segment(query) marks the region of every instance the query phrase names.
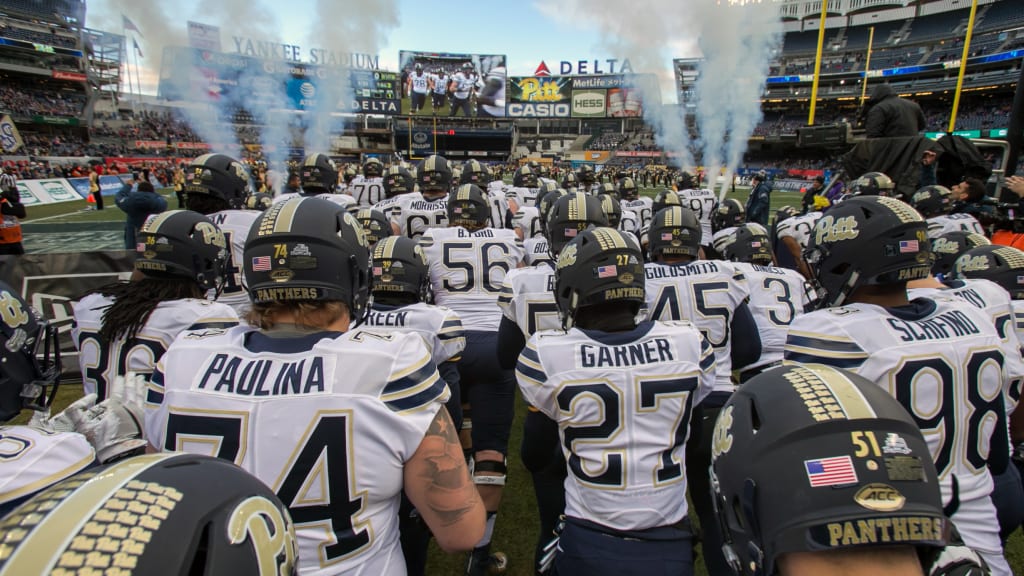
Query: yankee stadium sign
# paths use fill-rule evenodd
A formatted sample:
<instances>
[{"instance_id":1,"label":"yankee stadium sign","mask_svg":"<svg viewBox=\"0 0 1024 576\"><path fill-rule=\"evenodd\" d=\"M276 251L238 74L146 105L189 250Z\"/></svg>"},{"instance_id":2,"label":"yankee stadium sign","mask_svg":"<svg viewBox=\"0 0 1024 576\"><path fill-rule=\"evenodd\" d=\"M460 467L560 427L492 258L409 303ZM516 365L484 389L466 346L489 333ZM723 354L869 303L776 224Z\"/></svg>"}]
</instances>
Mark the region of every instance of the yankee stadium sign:
<instances>
[{"instance_id":1,"label":"yankee stadium sign","mask_svg":"<svg viewBox=\"0 0 1024 576\"><path fill-rule=\"evenodd\" d=\"M379 55L359 53L336 52L319 48L309 48L307 61L302 60L300 46L265 40L258 40L237 36L231 36L236 53L247 56L271 60L282 60L290 62L304 62L320 66L367 69L374 70L379 69Z\"/></svg>"}]
</instances>

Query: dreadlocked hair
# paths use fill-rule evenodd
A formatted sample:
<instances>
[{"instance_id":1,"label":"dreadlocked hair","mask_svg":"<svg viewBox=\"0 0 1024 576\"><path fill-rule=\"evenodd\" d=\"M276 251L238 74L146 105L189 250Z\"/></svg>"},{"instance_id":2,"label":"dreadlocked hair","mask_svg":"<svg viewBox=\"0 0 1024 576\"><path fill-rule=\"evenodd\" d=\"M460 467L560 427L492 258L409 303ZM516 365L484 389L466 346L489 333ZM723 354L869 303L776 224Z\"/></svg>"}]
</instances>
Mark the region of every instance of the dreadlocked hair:
<instances>
[{"instance_id":1,"label":"dreadlocked hair","mask_svg":"<svg viewBox=\"0 0 1024 576\"><path fill-rule=\"evenodd\" d=\"M229 202L214 195L198 193L190 193L185 196L186 209L202 214L207 215L226 210L230 208Z\"/></svg>"},{"instance_id":2,"label":"dreadlocked hair","mask_svg":"<svg viewBox=\"0 0 1024 576\"><path fill-rule=\"evenodd\" d=\"M251 308L246 317L248 323L263 330L269 330L274 328L280 323L279 317L283 315L291 315L294 319L294 325L303 329L323 330L350 312L347 307L342 301L279 301L261 304L253 303Z\"/></svg>"},{"instance_id":3,"label":"dreadlocked hair","mask_svg":"<svg viewBox=\"0 0 1024 576\"><path fill-rule=\"evenodd\" d=\"M127 340L133 339L145 325L150 315L161 302L190 298L202 298L204 294L194 280L185 278L144 278L135 282L121 281L109 284L92 291L113 299L113 303L104 310L99 335L102 341L112 343L123 337Z\"/></svg>"}]
</instances>

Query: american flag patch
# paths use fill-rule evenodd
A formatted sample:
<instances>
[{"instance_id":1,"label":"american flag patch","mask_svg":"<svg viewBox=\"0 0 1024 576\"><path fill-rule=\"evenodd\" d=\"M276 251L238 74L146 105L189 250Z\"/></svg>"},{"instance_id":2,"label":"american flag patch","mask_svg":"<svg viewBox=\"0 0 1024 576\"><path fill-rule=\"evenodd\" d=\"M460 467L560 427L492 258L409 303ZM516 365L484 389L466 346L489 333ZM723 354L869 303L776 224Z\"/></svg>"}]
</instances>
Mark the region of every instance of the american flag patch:
<instances>
[{"instance_id":1,"label":"american flag patch","mask_svg":"<svg viewBox=\"0 0 1024 576\"><path fill-rule=\"evenodd\" d=\"M262 271L271 271L271 260L270 256L261 256L259 257L252 257L252 267L253 271L261 272Z\"/></svg>"},{"instance_id":2,"label":"american flag patch","mask_svg":"<svg viewBox=\"0 0 1024 576\"><path fill-rule=\"evenodd\" d=\"M576 237L578 234L578 230L574 228L568 228L564 229L564 235L567 237Z\"/></svg>"},{"instance_id":3,"label":"american flag patch","mask_svg":"<svg viewBox=\"0 0 1024 576\"><path fill-rule=\"evenodd\" d=\"M1024 284L1024 276L1017 275L1017 284Z\"/></svg>"},{"instance_id":4,"label":"american flag patch","mask_svg":"<svg viewBox=\"0 0 1024 576\"><path fill-rule=\"evenodd\" d=\"M457 206L456 206L454 207L453 208L453 213L460 214L462 213L462 208Z\"/></svg>"},{"instance_id":5,"label":"american flag patch","mask_svg":"<svg viewBox=\"0 0 1024 576\"><path fill-rule=\"evenodd\" d=\"M760 248L762 244L760 241L752 241L749 245L753 248Z\"/></svg>"},{"instance_id":6,"label":"american flag patch","mask_svg":"<svg viewBox=\"0 0 1024 576\"><path fill-rule=\"evenodd\" d=\"M607 266L601 266L596 269L598 278L604 278L613 277L617 276L617 265L609 265Z\"/></svg>"},{"instance_id":7,"label":"american flag patch","mask_svg":"<svg viewBox=\"0 0 1024 576\"><path fill-rule=\"evenodd\" d=\"M661 235L661 240L664 241L668 241L672 240L673 237L672 233L668 232L663 232Z\"/></svg>"},{"instance_id":8,"label":"american flag patch","mask_svg":"<svg viewBox=\"0 0 1024 576\"><path fill-rule=\"evenodd\" d=\"M805 461L806 472L811 487L833 486L856 483L858 478L850 457L843 456Z\"/></svg>"},{"instance_id":9,"label":"american flag patch","mask_svg":"<svg viewBox=\"0 0 1024 576\"><path fill-rule=\"evenodd\" d=\"M137 243L136 247L136 251L139 252L144 252L145 250L145 244L143 243Z\"/></svg>"},{"instance_id":10,"label":"american flag patch","mask_svg":"<svg viewBox=\"0 0 1024 576\"><path fill-rule=\"evenodd\" d=\"M906 253L919 252L919 244L917 240L910 240L906 241L899 241L899 249L900 253Z\"/></svg>"},{"instance_id":11,"label":"american flag patch","mask_svg":"<svg viewBox=\"0 0 1024 576\"><path fill-rule=\"evenodd\" d=\"M383 271L381 267L377 266L378 267L373 267L372 271L373 275L377 276L381 275Z\"/></svg>"}]
</instances>

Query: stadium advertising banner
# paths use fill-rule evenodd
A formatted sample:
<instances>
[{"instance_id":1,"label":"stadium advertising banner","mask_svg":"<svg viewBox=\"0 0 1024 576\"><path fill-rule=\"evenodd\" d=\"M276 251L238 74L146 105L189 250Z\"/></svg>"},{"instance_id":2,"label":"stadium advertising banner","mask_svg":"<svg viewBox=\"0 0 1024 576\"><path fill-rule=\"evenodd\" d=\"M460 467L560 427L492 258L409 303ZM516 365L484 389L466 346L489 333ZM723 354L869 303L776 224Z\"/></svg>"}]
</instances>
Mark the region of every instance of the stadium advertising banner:
<instances>
[{"instance_id":1,"label":"stadium advertising banner","mask_svg":"<svg viewBox=\"0 0 1024 576\"><path fill-rule=\"evenodd\" d=\"M658 94L656 78L649 74L574 76L548 76L514 77L509 81L508 117L539 118L607 118L638 117L643 115L644 95Z\"/></svg>"},{"instance_id":2,"label":"stadium advertising banner","mask_svg":"<svg viewBox=\"0 0 1024 576\"><path fill-rule=\"evenodd\" d=\"M570 118L571 108L572 90L570 77L534 77L513 77L509 79L508 93L507 116L512 117L537 118Z\"/></svg>"},{"instance_id":3,"label":"stadium advertising banner","mask_svg":"<svg viewBox=\"0 0 1024 576\"><path fill-rule=\"evenodd\" d=\"M81 200L82 198L73 186L65 179L45 179L41 180L23 180L16 183L23 204L30 205L50 204L75 200Z\"/></svg>"},{"instance_id":4,"label":"stadium advertising banner","mask_svg":"<svg viewBox=\"0 0 1024 576\"><path fill-rule=\"evenodd\" d=\"M284 107L294 110L321 110L321 98L333 96L347 86L351 97L341 97L335 108L336 112L390 115L399 113L399 91L397 73L377 70L333 68L293 62L267 60L236 54L230 54L185 47L165 47L158 91L159 99L243 105L250 109L270 109ZM339 75L348 75L347 81Z\"/></svg>"},{"instance_id":5,"label":"stadium advertising banner","mask_svg":"<svg viewBox=\"0 0 1024 576\"><path fill-rule=\"evenodd\" d=\"M506 99L506 55L490 55L426 52L402 50L399 54L401 89L401 114L479 117L505 117Z\"/></svg>"}]
</instances>

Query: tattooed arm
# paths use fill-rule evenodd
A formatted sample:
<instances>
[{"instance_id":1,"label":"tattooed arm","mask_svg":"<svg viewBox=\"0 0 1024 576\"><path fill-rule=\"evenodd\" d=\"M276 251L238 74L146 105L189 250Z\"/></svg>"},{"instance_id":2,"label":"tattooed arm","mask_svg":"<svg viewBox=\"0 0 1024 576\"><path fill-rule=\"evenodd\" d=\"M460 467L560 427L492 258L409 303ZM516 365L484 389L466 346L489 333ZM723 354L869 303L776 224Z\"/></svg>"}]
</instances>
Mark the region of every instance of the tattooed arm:
<instances>
[{"instance_id":1,"label":"tattooed arm","mask_svg":"<svg viewBox=\"0 0 1024 576\"><path fill-rule=\"evenodd\" d=\"M433 533L440 547L448 553L469 550L483 537L485 523L485 509L467 468L458 436L451 418L446 409L441 407L415 454L406 462L404 470L404 487L407 495Z\"/></svg>"}]
</instances>

